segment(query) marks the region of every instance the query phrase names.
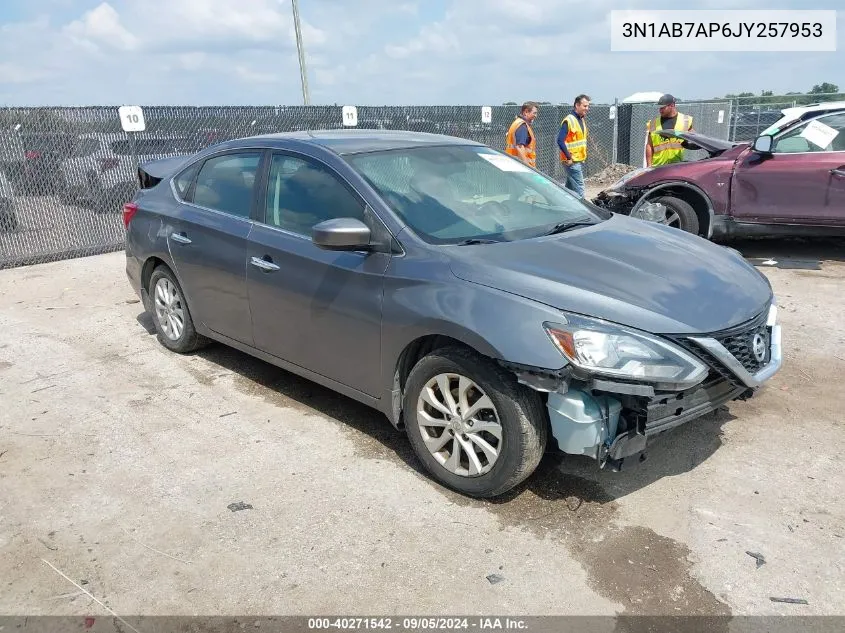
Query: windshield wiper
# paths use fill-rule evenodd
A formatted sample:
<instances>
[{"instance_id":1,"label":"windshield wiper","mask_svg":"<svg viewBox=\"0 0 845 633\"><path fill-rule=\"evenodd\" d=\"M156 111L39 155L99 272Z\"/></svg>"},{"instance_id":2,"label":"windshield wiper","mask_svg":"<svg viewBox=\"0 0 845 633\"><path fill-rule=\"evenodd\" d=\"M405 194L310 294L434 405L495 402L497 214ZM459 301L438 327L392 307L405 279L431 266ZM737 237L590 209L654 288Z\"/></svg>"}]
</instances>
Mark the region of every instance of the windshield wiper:
<instances>
[{"instance_id":1,"label":"windshield wiper","mask_svg":"<svg viewBox=\"0 0 845 633\"><path fill-rule=\"evenodd\" d=\"M487 244L500 243L500 241L496 240L481 238L469 238L471 239L466 239L455 244L458 246L472 245L479 244Z\"/></svg>"},{"instance_id":2,"label":"windshield wiper","mask_svg":"<svg viewBox=\"0 0 845 633\"><path fill-rule=\"evenodd\" d=\"M555 225L550 230L543 234L545 236L562 233L574 228L582 226L591 226L597 223L596 222L590 221L573 221L571 222L562 222Z\"/></svg>"}]
</instances>

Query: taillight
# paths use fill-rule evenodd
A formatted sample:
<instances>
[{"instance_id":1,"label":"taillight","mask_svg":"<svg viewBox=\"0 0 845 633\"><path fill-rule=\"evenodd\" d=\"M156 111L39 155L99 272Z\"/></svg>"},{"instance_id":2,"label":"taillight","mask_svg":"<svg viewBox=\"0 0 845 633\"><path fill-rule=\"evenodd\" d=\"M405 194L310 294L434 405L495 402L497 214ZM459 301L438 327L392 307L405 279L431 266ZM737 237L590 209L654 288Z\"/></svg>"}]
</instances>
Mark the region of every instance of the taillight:
<instances>
[{"instance_id":1,"label":"taillight","mask_svg":"<svg viewBox=\"0 0 845 633\"><path fill-rule=\"evenodd\" d=\"M118 167L119 163L119 159L114 157L107 158L102 158L98 159L100 164L100 171L103 172Z\"/></svg>"},{"instance_id":2,"label":"taillight","mask_svg":"<svg viewBox=\"0 0 845 633\"><path fill-rule=\"evenodd\" d=\"M138 205L132 202L128 202L123 205L123 220L124 224L127 229L132 219L138 210Z\"/></svg>"}]
</instances>

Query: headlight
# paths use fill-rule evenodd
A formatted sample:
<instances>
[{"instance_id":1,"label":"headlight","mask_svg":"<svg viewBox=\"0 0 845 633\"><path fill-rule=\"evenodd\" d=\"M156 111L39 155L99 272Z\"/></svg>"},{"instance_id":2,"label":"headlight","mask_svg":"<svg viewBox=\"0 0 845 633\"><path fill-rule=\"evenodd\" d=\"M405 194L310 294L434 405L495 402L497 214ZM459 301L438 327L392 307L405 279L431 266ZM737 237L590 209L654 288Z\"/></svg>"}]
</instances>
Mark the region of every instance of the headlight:
<instances>
[{"instance_id":1,"label":"headlight","mask_svg":"<svg viewBox=\"0 0 845 633\"><path fill-rule=\"evenodd\" d=\"M700 360L672 343L648 334L599 320L566 314L562 322L544 324L545 330L559 350L573 365L586 371L605 376L649 383L659 388L674 390L689 388L701 382L707 375L708 369Z\"/></svg>"}]
</instances>

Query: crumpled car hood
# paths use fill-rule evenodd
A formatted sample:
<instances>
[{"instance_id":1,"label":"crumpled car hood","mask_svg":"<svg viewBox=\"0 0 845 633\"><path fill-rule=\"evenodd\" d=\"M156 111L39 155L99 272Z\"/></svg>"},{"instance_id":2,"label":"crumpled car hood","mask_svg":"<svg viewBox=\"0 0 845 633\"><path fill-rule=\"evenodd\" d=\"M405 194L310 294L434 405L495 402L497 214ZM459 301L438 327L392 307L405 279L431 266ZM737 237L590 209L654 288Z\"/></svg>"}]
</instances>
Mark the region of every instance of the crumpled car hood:
<instances>
[{"instance_id":1,"label":"crumpled car hood","mask_svg":"<svg viewBox=\"0 0 845 633\"><path fill-rule=\"evenodd\" d=\"M662 130L657 133L667 138L678 137L695 145L699 148L708 152L709 156L715 156L727 151L743 145L748 145L745 143L733 142L706 136L696 132L692 132L668 130Z\"/></svg>"},{"instance_id":2,"label":"crumpled car hood","mask_svg":"<svg viewBox=\"0 0 845 633\"><path fill-rule=\"evenodd\" d=\"M735 252L690 234L650 222L615 215L598 225L544 238L484 245L455 247L451 249L451 269L458 278L524 297L559 309L604 319L654 333L697 334L714 332L746 322L766 309L773 295L767 279Z\"/></svg>"}]
</instances>

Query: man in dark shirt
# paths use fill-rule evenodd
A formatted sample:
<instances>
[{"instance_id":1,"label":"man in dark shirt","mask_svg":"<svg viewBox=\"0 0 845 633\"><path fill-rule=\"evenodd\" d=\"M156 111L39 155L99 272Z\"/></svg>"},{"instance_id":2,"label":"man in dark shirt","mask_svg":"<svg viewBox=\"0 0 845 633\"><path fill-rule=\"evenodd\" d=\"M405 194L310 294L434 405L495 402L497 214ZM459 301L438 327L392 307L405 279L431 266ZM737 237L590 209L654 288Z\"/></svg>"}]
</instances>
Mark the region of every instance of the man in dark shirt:
<instances>
[{"instance_id":1,"label":"man in dark shirt","mask_svg":"<svg viewBox=\"0 0 845 633\"><path fill-rule=\"evenodd\" d=\"M583 199L585 191L583 169L583 165L587 157L587 133L586 116L590 106L590 99L588 95L582 94L575 98L572 111L563 119L559 131L557 142L560 152L560 159L563 164L566 175L565 186Z\"/></svg>"}]
</instances>

